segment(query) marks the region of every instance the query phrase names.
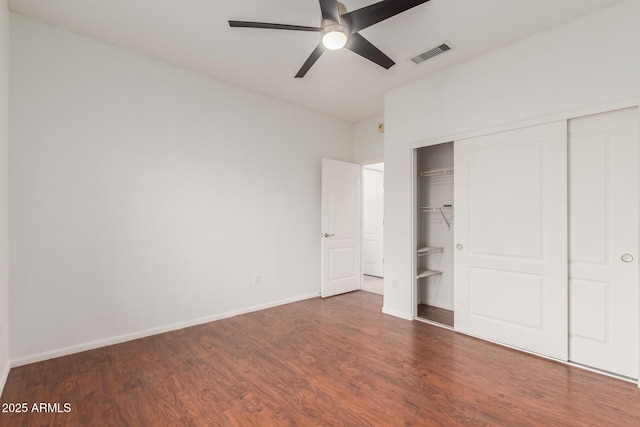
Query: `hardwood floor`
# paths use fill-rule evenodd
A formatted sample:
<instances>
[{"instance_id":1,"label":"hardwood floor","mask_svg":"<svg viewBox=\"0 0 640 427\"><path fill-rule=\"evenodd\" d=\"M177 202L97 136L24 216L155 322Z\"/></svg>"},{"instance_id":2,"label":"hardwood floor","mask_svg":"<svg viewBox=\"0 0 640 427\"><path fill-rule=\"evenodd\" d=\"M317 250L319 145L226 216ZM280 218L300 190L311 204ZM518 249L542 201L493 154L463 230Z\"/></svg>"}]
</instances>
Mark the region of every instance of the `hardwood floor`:
<instances>
[{"instance_id":1,"label":"hardwood floor","mask_svg":"<svg viewBox=\"0 0 640 427\"><path fill-rule=\"evenodd\" d=\"M1 399L2 403L71 403L71 413L0 414L1 426L304 426L311 425L336 426L480 426L640 426L640 390L634 385L509 349L416 321L410 322L381 314L382 297L364 291L325 299L313 299L117 345L12 369Z\"/></svg>"},{"instance_id":2,"label":"hardwood floor","mask_svg":"<svg viewBox=\"0 0 640 427\"><path fill-rule=\"evenodd\" d=\"M424 304L418 304L418 317L442 324L450 327L454 327L454 312L450 310L445 309Z\"/></svg>"}]
</instances>

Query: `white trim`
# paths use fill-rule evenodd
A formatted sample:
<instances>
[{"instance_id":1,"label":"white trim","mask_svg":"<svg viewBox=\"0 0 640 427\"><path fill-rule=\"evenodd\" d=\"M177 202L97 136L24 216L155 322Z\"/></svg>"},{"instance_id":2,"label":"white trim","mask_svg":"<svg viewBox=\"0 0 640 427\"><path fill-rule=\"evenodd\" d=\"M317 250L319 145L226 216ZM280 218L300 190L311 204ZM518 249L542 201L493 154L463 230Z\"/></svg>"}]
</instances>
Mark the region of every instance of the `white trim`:
<instances>
[{"instance_id":1,"label":"white trim","mask_svg":"<svg viewBox=\"0 0 640 427\"><path fill-rule=\"evenodd\" d=\"M10 363L11 362L7 361L0 374L0 395L2 395L11 367Z\"/></svg>"},{"instance_id":2,"label":"white trim","mask_svg":"<svg viewBox=\"0 0 640 427\"><path fill-rule=\"evenodd\" d=\"M178 323L173 324L100 340L93 341L77 345L71 346L11 360L11 367L16 367L85 351L122 343L133 340L164 333L219 320L266 309L301 301L319 297L319 291L314 293L273 302L231 311Z\"/></svg>"},{"instance_id":3,"label":"white trim","mask_svg":"<svg viewBox=\"0 0 640 427\"><path fill-rule=\"evenodd\" d=\"M567 111L514 122L506 123L499 125L451 135L432 138L424 140L419 140L410 144L412 150L428 146L455 141L502 132L523 128L530 127L557 121L566 120L628 108L640 107L640 96L603 104L595 105Z\"/></svg>"},{"instance_id":4,"label":"white trim","mask_svg":"<svg viewBox=\"0 0 640 427\"><path fill-rule=\"evenodd\" d=\"M639 106L637 111L638 119L638 144L640 147L640 106ZM639 379L637 383L638 388L640 388L640 357L638 357L639 371ZM638 306L640 309L640 290L638 293ZM637 344L640 346L640 326L639 328L639 333L638 340ZM640 325L640 315L638 321L639 323L639 327ZM640 356L640 348L638 349L638 353ZM638 160L638 161L640 165L640 156ZM639 238L640 240L640 235Z\"/></svg>"},{"instance_id":5,"label":"white trim","mask_svg":"<svg viewBox=\"0 0 640 427\"><path fill-rule=\"evenodd\" d=\"M409 313L405 313L389 309L383 306L382 311L383 314L385 314L399 318L406 320L412 321L414 319L413 315Z\"/></svg>"},{"instance_id":6,"label":"white trim","mask_svg":"<svg viewBox=\"0 0 640 427\"><path fill-rule=\"evenodd\" d=\"M418 228L417 215L417 204L418 164L418 154L416 148L411 148L411 170L412 178L410 182L412 198L411 207L411 237L410 241L411 247L411 262L412 294L411 298L412 304L412 315L414 319L418 316L418 312L417 308L418 304L418 287L417 270L418 266L417 245L417 232Z\"/></svg>"},{"instance_id":7,"label":"white trim","mask_svg":"<svg viewBox=\"0 0 640 427\"><path fill-rule=\"evenodd\" d=\"M364 240L363 226L364 222L364 175L365 165L361 163L360 166L360 208L360 219L359 217L360 225L360 257L358 265L360 269L359 276L360 276L359 281L360 285L358 290L363 290L363 276L364 272L363 263L364 256L362 251ZM325 268L321 264L321 269ZM323 255L324 255L322 247L321 249ZM323 239L321 239L321 246ZM323 228L321 225L321 229Z\"/></svg>"}]
</instances>

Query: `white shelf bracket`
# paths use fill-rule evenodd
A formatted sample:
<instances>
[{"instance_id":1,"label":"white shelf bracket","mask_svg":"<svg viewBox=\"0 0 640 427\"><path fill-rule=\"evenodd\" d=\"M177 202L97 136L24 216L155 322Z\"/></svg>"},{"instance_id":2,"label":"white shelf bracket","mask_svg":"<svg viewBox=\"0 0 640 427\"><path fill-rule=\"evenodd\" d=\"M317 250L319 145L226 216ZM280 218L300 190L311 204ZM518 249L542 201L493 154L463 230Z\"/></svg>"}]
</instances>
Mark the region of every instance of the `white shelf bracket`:
<instances>
[{"instance_id":1,"label":"white shelf bracket","mask_svg":"<svg viewBox=\"0 0 640 427\"><path fill-rule=\"evenodd\" d=\"M445 215L442 208L439 208L439 210L449 230L451 229L450 224Z\"/></svg>"}]
</instances>

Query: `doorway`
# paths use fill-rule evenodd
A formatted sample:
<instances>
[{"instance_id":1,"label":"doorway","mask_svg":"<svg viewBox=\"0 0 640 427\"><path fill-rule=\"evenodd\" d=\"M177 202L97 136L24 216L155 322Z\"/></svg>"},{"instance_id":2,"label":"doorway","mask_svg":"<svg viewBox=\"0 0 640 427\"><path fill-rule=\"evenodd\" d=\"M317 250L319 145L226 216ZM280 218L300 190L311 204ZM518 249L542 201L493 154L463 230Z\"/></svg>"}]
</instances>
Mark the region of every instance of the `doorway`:
<instances>
[{"instance_id":1,"label":"doorway","mask_svg":"<svg viewBox=\"0 0 640 427\"><path fill-rule=\"evenodd\" d=\"M454 236L454 149L452 141L416 149L414 154L418 173L416 177L416 257L415 318L451 328L454 328L454 283L453 278Z\"/></svg>"},{"instance_id":2,"label":"doorway","mask_svg":"<svg viewBox=\"0 0 640 427\"><path fill-rule=\"evenodd\" d=\"M384 199L384 162L363 166L362 173L363 188L362 241L362 290L382 295L383 291L384 263L383 257Z\"/></svg>"}]
</instances>

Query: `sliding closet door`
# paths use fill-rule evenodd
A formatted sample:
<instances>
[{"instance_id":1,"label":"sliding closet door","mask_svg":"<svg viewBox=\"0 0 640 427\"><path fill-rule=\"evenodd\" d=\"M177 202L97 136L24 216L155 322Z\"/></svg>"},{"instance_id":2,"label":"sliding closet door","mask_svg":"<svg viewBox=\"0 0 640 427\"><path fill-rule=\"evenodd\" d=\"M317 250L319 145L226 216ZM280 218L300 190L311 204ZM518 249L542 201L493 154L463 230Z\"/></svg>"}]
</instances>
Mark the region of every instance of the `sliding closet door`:
<instances>
[{"instance_id":1,"label":"sliding closet door","mask_svg":"<svg viewBox=\"0 0 640 427\"><path fill-rule=\"evenodd\" d=\"M568 358L567 210L567 124L563 121L464 140L455 142L455 203L456 219L455 242L455 326L459 331L563 360Z\"/></svg>"},{"instance_id":2,"label":"sliding closet door","mask_svg":"<svg viewBox=\"0 0 640 427\"><path fill-rule=\"evenodd\" d=\"M570 326L569 344L571 361L633 378L638 378L638 116L638 109L634 108L574 119L569 122L569 152L570 226L569 230Z\"/></svg>"}]
</instances>

